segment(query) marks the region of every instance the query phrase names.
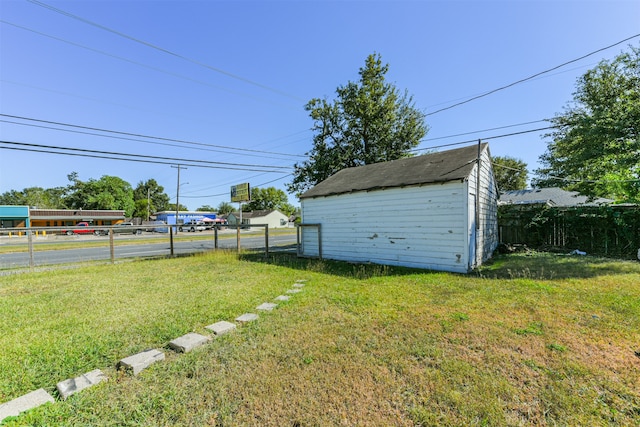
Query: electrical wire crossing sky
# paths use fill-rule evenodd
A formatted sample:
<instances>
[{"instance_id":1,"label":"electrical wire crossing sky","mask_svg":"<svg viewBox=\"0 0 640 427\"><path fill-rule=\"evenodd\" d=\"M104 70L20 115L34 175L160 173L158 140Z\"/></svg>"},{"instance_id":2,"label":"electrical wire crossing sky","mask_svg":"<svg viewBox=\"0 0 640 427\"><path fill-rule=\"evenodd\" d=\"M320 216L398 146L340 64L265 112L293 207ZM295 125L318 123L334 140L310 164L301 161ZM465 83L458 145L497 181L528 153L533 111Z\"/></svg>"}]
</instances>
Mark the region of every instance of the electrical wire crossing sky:
<instances>
[{"instance_id":1,"label":"electrical wire crossing sky","mask_svg":"<svg viewBox=\"0 0 640 427\"><path fill-rule=\"evenodd\" d=\"M639 46L640 1L485 2L345 1L266 2L252 1L79 2L26 0L2 3L0 18L0 193L32 187L48 188L68 185L68 175L74 171L83 182L107 175L121 177L133 186L153 178L171 195L176 193L176 165L183 165L179 200L190 209L229 201L229 186L249 182L252 187L271 186L285 190L295 164L306 160L312 145L312 120L303 106L313 98L335 99L336 88L356 80L367 56L377 52L390 67L385 79L412 96L416 107L425 113L429 131L414 154L487 140L493 156L510 156L523 160L533 171L547 146L550 123L546 120L561 112L572 99L577 79L601 61L610 60L632 45ZM293 194L289 203L298 204Z\"/></svg>"}]
</instances>

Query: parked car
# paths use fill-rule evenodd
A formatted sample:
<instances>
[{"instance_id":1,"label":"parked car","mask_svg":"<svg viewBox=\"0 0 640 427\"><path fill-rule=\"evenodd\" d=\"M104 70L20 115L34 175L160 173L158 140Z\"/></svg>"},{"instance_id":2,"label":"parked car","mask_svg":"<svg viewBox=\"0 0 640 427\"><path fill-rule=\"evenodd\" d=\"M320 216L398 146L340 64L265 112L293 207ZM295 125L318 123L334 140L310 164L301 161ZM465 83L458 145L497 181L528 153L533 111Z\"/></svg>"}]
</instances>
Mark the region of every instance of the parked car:
<instances>
[{"instance_id":1,"label":"parked car","mask_svg":"<svg viewBox=\"0 0 640 427\"><path fill-rule=\"evenodd\" d=\"M185 224L179 225L178 229L180 232L185 231L193 232L198 231L203 232L206 228L206 227L205 223L196 221L190 221L186 223Z\"/></svg>"},{"instance_id":2,"label":"parked car","mask_svg":"<svg viewBox=\"0 0 640 427\"><path fill-rule=\"evenodd\" d=\"M87 222L78 222L73 228L67 229L62 229L61 234L71 235L86 234L91 234L98 235L107 234L106 230L99 230L94 228Z\"/></svg>"},{"instance_id":3,"label":"parked car","mask_svg":"<svg viewBox=\"0 0 640 427\"><path fill-rule=\"evenodd\" d=\"M142 234L143 229L134 225L132 222L125 222L119 223L114 225L111 229L105 231L108 235L111 231L115 234L131 234L138 235Z\"/></svg>"}]
</instances>

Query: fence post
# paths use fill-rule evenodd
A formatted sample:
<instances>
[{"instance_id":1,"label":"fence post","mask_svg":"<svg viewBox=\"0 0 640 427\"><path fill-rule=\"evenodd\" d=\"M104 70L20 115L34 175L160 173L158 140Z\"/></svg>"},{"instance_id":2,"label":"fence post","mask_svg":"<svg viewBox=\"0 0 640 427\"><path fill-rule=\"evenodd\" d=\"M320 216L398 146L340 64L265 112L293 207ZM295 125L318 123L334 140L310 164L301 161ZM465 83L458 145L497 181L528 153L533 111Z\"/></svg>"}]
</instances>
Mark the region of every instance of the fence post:
<instances>
[{"instance_id":1,"label":"fence post","mask_svg":"<svg viewBox=\"0 0 640 427\"><path fill-rule=\"evenodd\" d=\"M173 231L173 227L169 226L168 228L169 228L170 246L170 254L173 258L174 254L174 246Z\"/></svg>"},{"instance_id":2,"label":"fence post","mask_svg":"<svg viewBox=\"0 0 640 427\"><path fill-rule=\"evenodd\" d=\"M237 243L237 252L239 255L240 251L240 239L241 241L240 234L240 230L241 224L236 224L237 232L237 237L236 235Z\"/></svg>"},{"instance_id":3,"label":"fence post","mask_svg":"<svg viewBox=\"0 0 640 427\"><path fill-rule=\"evenodd\" d=\"M27 230L28 241L29 261L29 267L32 268L34 267L33 241L31 228Z\"/></svg>"},{"instance_id":4,"label":"fence post","mask_svg":"<svg viewBox=\"0 0 640 427\"><path fill-rule=\"evenodd\" d=\"M109 239L110 251L110 255L111 263L114 264L115 262L114 240L114 231L112 227L109 231Z\"/></svg>"},{"instance_id":5,"label":"fence post","mask_svg":"<svg viewBox=\"0 0 640 427\"><path fill-rule=\"evenodd\" d=\"M217 226L218 225L214 226L214 248L217 249L218 249L218 230Z\"/></svg>"},{"instance_id":6,"label":"fence post","mask_svg":"<svg viewBox=\"0 0 640 427\"><path fill-rule=\"evenodd\" d=\"M269 224L265 225L265 257L268 257L269 255L269 227L268 225Z\"/></svg>"}]
</instances>

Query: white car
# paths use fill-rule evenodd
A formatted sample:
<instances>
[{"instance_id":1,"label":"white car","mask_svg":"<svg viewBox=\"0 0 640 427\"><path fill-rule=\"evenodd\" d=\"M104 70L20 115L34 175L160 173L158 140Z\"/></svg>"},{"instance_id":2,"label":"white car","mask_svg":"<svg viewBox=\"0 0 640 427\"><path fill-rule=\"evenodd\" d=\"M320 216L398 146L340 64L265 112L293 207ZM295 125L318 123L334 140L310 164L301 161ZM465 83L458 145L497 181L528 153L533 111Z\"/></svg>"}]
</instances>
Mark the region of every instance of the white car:
<instances>
[{"instance_id":1,"label":"white car","mask_svg":"<svg viewBox=\"0 0 640 427\"><path fill-rule=\"evenodd\" d=\"M179 226L178 230L181 232L185 231L192 232L200 231L201 232L205 230L207 226L202 222L193 221L186 223Z\"/></svg>"}]
</instances>

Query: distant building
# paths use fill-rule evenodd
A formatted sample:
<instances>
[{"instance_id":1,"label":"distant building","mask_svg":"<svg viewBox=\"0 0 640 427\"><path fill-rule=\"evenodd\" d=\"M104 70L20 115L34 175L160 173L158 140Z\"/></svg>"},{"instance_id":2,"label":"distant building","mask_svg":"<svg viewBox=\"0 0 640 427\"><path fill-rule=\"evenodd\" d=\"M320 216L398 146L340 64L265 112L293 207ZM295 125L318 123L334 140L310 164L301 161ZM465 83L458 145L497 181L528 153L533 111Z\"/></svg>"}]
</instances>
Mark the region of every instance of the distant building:
<instances>
[{"instance_id":1,"label":"distant building","mask_svg":"<svg viewBox=\"0 0 640 427\"><path fill-rule=\"evenodd\" d=\"M79 222L87 222L95 226L107 226L116 224L125 220L125 211L121 210L93 210L71 209L30 209L31 226L37 227L73 226Z\"/></svg>"},{"instance_id":2,"label":"distant building","mask_svg":"<svg viewBox=\"0 0 640 427\"><path fill-rule=\"evenodd\" d=\"M107 226L116 224L125 220L125 212L121 210L93 210L71 209L44 209L30 208L27 206L0 206L0 228L27 227L50 227L73 226L79 222L88 222L93 225L98 226Z\"/></svg>"},{"instance_id":3,"label":"distant building","mask_svg":"<svg viewBox=\"0 0 640 427\"><path fill-rule=\"evenodd\" d=\"M247 225L249 226L258 224L262 225L266 224L271 228L281 228L288 227L289 221L289 217L278 210L255 210L257 211L246 212L242 212L242 225ZM236 225L240 223L240 212L234 212L228 215L227 220L229 225Z\"/></svg>"},{"instance_id":4,"label":"distant building","mask_svg":"<svg viewBox=\"0 0 640 427\"><path fill-rule=\"evenodd\" d=\"M4 205L0 205L0 228L29 227L30 227L29 207L27 206Z\"/></svg>"},{"instance_id":5,"label":"distant building","mask_svg":"<svg viewBox=\"0 0 640 427\"><path fill-rule=\"evenodd\" d=\"M217 219L217 214L213 212L185 211L178 211L178 220L176 223L176 211L163 211L155 213L156 220L161 222L165 224L183 224L192 221L202 222L206 218L213 220Z\"/></svg>"}]
</instances>

